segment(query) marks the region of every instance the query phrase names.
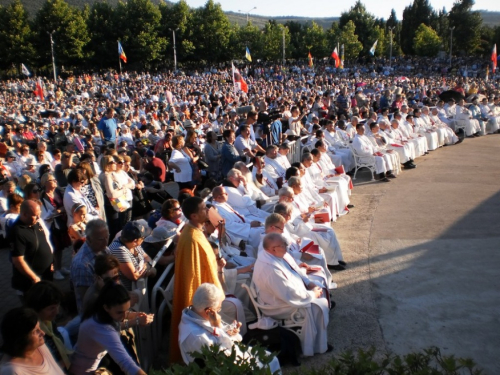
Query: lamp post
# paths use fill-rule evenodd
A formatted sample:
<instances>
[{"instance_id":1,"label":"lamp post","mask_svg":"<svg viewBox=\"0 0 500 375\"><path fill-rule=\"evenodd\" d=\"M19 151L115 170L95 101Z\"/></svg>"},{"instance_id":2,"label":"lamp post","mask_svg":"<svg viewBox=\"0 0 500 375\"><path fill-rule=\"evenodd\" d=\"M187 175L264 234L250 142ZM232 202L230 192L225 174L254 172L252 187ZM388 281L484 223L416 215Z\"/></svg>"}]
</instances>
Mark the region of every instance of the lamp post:
<instances>
[{"instance_id":1,"label":"lamp post","mask_svg":"<svg viewBox=\"0 0 500 375\"><path fill-rule=\"evenodd\" d=\"M452 57L453 39L453 31L455 28L455 26L452 26L450 29L450 51L449 64L451 69L452 63Z\"/></svg>"},{"instance_id":2,"label":"lamp post","mask_svg":"<svg viewBox=\"0 0 500 375\"><path fill-rule=\"evenodd\" d=\"M283 67L285 64L285 55L286 57L285 52L285 31L286 27L283 27L282 32L283 51Z\"/></svg>"},{"instance_id":3,"label":"lamp post","mask_svg":"<svg viewBox=\"0 0 500 375\"><path fill-rule=\"evenodd\" d=\"M394 26L390 27L389 26L390 34L390 54L389 67L391 67L392 61L392 57L393 39L393 32Z\"/></svg>"},{"instance_id":4,"label":"lamp post","mask_svg":"<svg viewBox=\"0 0 500 375\"><path fill-rule=\"evenodd\" d=\"M53 35L55 32L55 30L51 31L53 32L46 32L49 34L50 38L51 49L52 61L53 69L54 81L57 81L56 70L55 59L54 50L54 46Z\"/></svg>"},{"instance_id":5,"label":"lamp post","mask_svg":"<svg viewBox=\"0 0 500 375\"><path fill-rule=\"evenodd\" d=\"M245 12L244 13L246 13L247 17L247 24L249 21L249 12L251 12L253 10L257 9L257 7L253 7L253 8ZM244 12L240 10L238 10L238 12L242 13Z\"/></svg>"},{"instance_id":6,"label":"lamp post","mask_svg":"<svg viewBox=\"0 0 500 375\"><path fill-rule=\"evenodd\" d=\"M177 64L176 47L176 43L175 32L180 29L179 28L173 29L169 28L170 32L171 30L173 34L173 43L174 61L174 74L177 70Z\"/></svg>"}]
</instances>

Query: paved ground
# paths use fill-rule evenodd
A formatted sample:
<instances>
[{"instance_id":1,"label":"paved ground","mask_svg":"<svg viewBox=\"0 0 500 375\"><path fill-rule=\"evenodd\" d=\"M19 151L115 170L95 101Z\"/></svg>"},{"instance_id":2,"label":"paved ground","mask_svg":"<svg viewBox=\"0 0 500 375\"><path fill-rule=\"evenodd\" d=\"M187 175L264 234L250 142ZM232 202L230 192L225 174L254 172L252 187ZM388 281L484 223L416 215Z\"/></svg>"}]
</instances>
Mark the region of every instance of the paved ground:
<instances>
[{"instance_id":1,"label":"paved ground","mask_svg":"<svg viewBox=\"0 0 500 375\"><path fill-rule=\"evenodd\" d=\"M484 368L486 374L499 374L500 334L500 283L498 274L500 263L500 134L467 140L459 146L445 147L417 160L418 168L401 174L395 181L385 184L370 182L367 173L359 174L352 200L356 207L334 225L349 266L347 270L333 275L339 287L333 296L338 305L331 317L330 335L336 354L348 348L368 348L373 345L381 352L389 351L403 353L436 345L447 353L471 357ZM10 308L19 304L10 286L11 267L6 250L0 250L0 317ZM303 361L304 367L327 361L328 354Z\"/></svg>"},{"instance_id":2,"label":"paved ground","mask_svg":"<svg viewBox=\"0 0 500 375\"><path fill-rule=\"evenodd\" d=\"M471 357L484 368L486 374L499 374L500 334L500 282L498 276L500 264L500 134L474 139L466 139L462 145L445 147L417 160L418 168L401 174L391 183L370 183L367 173L359 179L352 200L356 207L351 213L334 224L349 266L348 270L333 275L339 287L334 296L338 307L331 317L330 330L336 353L351 348L376 346L380 351L390 351L401 354L435 345L443 349L445 353ZM314 363L310 360L303 363L308 365Z\"/></svg>"}]
</instances>

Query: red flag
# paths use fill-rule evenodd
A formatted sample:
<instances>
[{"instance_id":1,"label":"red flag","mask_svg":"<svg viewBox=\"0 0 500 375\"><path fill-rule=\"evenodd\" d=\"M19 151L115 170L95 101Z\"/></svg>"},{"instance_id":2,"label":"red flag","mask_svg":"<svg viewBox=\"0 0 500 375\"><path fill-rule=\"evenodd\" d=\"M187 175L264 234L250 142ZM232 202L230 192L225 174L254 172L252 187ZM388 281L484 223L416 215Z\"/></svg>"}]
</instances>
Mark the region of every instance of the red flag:
<instances>
[{"instance_id":1,"label":"red flag","mask_svg":"<svg viewBox=\"0 0 500 375\"><path fill-rule=\"evenodd\" d=\"M233 81L235 89L235 91L239 91L240 90L246 93L248 93L248 86L237 68L236 69L233 63L232 64L232 69Z\"/></svg>"},{"instance_id":2,"label":"red flag","mask_svg":"<svg viewBox=\"0 0 500 375\"><path fill-rule=\"evenodd\" d=\"M308 65L309 67L313 67L313 59L311 54L309 50L308 57Z\"/></svg>"},{"instance_id":3,"label":"red flag","mask_svg":"<svg viewBox=\"0 0 500 375\"><path fill-rule=\"evenodd\" d=\"M340 64L340 59L338 55L337 48L338 47L335 47L331 55L331 56L335 61L335 68L338 68Z\"/></svg>"},{"instance_id":4,"label":"red flag","mask_svg":"<svg viewBox=\"0 0 500 375\"><path fill-rule=\"evenodd\" d=\"M492 72L495 73L497 65L497 55L496 44L495 44L493 49L491 59L493 63L493 65Z\"/></svg>"},{"instance_id":5,"label":"red flag","mask_svg":"<svg viewBox=\"0 0 500 375\"><path fill-rule=\"evenodd\" d=\"M34 92L35 96L39 97L40 99L40 100L44 101L44 91L42 82L40 78L39 78L36 83L36 89Z\"/></svg>"}]
</instances>

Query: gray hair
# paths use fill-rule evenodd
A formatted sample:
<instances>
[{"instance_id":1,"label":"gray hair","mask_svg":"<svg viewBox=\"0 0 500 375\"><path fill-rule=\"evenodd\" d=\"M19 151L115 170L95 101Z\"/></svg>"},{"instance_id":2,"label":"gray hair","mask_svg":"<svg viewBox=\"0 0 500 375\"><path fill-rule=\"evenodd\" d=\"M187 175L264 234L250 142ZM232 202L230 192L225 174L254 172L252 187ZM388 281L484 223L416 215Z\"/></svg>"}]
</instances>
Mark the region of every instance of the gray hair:
<instances>
[{"instance_id":1,"label":"gray hair","mask_svg":"<svg viewBox=\"0 0 500 375\"><path fill-rule=\"evenodd\" d=\"M233 169L236 169L240 171L244 170L248 170L248 168L247 168L245 163L243 161L239 161L234 164ZM244 169L245 168L247 169Z\"/></svg>"},{"instance_id":2,"label":"gray hair","mask_svg":"<svg viewBox=\"0 0 500 375\"><path fill-rule=\"evenodd\" d=\"M300 182L300 178L296 176L292 176L294 177L290 177L290 179L288 181L288 185L291 187L297 186Z\"/></svg>"},{"instance_id":3,"label":"gray hair","mask_svg":"<svg viewBox=\"0 0 500 375\"><path fill-rule=\"evenodd\" d=\"M294 192L292 188L288 187L283 187L279 189L278 194L279 197L285 196L289 196L294 195Z\"/></svg>"},{"instance_id":4,"label":"gray hair","mask_svg":"<svg viewBox=\"0 0 500 375\"><path fill-rule=\"evenodd\" d=\"M213 284L209 283L203 283L198 287L193 296L192 301L192 305L195 311L202 311L207 308L215 308L225 297L221 289Z\"/></svg>"},{"instance_id":5,"label":"gray hair","mask_svg":"<svg viewBox=\"0 0 500 375\"><path fill-rule=\"evenodd\" d=\"M237 169L233 168L227 173L227 178L236 177L238 177L241 173L241 171Z\"/></svg>"},{"instance_id":6,"label":"gray hair","mask_svg":"<svg viewBox=\"0 0 500 375\"><path fill-rule=\"evenodd\" d=\"M108 225L107 224L104 220L100 219L94 219L96 220L92 220L87 223L85 231L86 237L92 237L92 236L97 230L104 229L102 228L108 229Z\"/></svg>"},{"instance_id":7,"label":"gray hair","mask_svg":"<svg viewBox=\"0 0 500 375\"><path fill-rule=\"evenodd\" d=\"M265 221L265 227L266 231L270 226L272 226L276 224L285 224L286 222L283 216L277 213L273 213L267 217Z\"/></svg>"},{"instance_id":8,"label":"gray hair","mask_svg":"<svg viewBox=\"0 0 500 375\"><path fill-rule=\"evenodd\" d=\"M285 243L285 241L282 235L278 233L268 233L270 234L266 234L263 240L263 248L267 251L269 248L271 243L280 240L284 243Z\"/></svg>"},{"instance_id":9,"label":"gray hair","mask_svg":"<svg viewBox=\"0 0 500 375\"><path fill-rule=\"evenodd\" d=\"M284 214L291 215L292 211L293 210L291 205L288 203L279 203L275 206L274 210L274 214L275 213L282 215Z\"/></svg>"}]
</instances>

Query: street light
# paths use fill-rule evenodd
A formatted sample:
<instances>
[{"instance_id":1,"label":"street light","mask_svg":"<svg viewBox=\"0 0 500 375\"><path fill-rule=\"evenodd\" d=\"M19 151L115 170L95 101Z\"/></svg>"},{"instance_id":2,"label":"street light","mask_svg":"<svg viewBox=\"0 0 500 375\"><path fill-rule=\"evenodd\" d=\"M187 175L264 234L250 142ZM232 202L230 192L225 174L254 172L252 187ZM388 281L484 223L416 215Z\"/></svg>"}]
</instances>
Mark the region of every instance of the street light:
<instances>
[{"instance_id":1,"label":"street light","mask_svg":"<svg viewBox=\"0 0 500 375\"><path fill-rule=\"evenodd\" d=\"M392 57L393 39L393 31L395 27L396 26L391 26L393 27L389 27L390 33L390 56L389 67L391 67L392 61Z\"/></svg>"},{"instance_id":2,"label":"street light","mask_svg":"<svg viewBox=\"0 0 500 375\"><path fill-rule=\"evenodd\" d=\"M450 34L451 32L450 39L450 52L449 63L451 69L452 63L452 57L453 39L453 31L455 28L455 26L452 26L450 29Z\"/></svg>"},{"instance_id":3,"label":"street light","mask_svg":"<svg viewBox=\"0 0 500 375\"><path fill-rule=\"evenodd\" d=\"M253 7L253 8L245 12L244 12L240 10L237 11L241 13L246 13L247 15L247 24L249 21L249 12L251 12L253 10L257 9L257 7Z\"/></svg>"},{"instance_id":4,"label":"street light","mask_svg":"<svg viewBox=\"0 0 500 375\"><path fill-rule=\"evenodd\" d=\"M51 31L53 32L46 32L49 34L50 38L51 47L52 61L53 69L54 81L57 81L56 70L55 60L54 51L54 46L53 35L55 32L55 30Z\"/></svg>"},{"instance_id":5,"label":"street light","mask_svg":"<svg viewBox=\"0 0 500 375\"><path fill-rule=\"evenodd\" d=\"M177 70L177 63L176 48L176 44L175 31L179 30L179 28L173 29L169 28L170 32L171 30L173 34L173 43L174 61L174 74Z\"/></svg>"},{"instance_id":6,"label":"street light","mask_svg":"<svg viewBox=\"0 0 500 375\"><path fill-rule=\"evenodd\" d=\"M283 31L282 35L283 43L283 67L285 64L285 31L286 27L283 27L282 31Z\"/></svg>"}]
</instances>

